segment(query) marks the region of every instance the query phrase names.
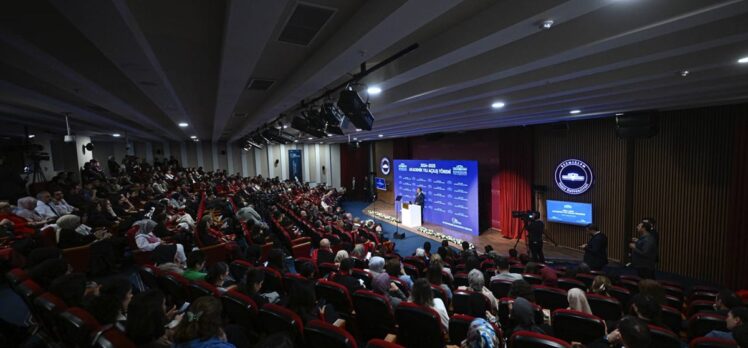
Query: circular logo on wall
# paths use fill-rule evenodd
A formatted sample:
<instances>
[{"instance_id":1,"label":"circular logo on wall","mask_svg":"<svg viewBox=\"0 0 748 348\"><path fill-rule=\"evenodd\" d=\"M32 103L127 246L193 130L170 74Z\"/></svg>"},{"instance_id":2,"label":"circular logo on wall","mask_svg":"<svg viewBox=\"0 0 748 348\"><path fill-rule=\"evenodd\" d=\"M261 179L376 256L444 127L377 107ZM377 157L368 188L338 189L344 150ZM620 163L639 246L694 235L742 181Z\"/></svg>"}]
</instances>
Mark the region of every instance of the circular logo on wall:
<instances>
[{"instance_id":1,"label":"circular logo on wall","mask_svg":"<svg viewBox=\"0 0 748 348\"><path fill-rule=\"evenodd\" d=\"M383 157L380 162L380 170L382 174L386 176L387 175L390 173L391 167L390 159L386 157Z\"/></svg>"},{"instance_id":2,"label":"circular logo on wall","mask_svg":"<svg viewBox=\"0 0 748 348\"><path fill-rule=\"evenodd\" d=\"M558 187L564 192L571 195L578 195L584 193L592 186L593 180L593 174L591 169L584 161L574 159L563 160L556 168L555 173L555 180Z\"/></svg>"}]
</instances>

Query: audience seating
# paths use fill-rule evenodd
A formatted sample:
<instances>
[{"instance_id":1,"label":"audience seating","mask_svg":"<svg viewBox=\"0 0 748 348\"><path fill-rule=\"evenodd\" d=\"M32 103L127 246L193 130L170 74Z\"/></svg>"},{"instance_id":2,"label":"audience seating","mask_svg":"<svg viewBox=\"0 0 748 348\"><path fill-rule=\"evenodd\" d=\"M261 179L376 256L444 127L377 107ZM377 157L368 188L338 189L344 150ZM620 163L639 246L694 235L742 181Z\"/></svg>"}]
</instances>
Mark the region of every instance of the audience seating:
<instances>
[{"instance_id":1,"label":"audience seating","mask_svg":"<svg viewBox=\"0 0 748 348\"><path fill-rule=\"evenodd\" d=\"M726 327L726 317L720 314L703 312L699 312L690 317L688 321L688 336L690 340L699 337L704 336L712 330L724 331L728 331Z\"/></svg>"},{"instance_id":2,"label":"audience seating","mask_svg":"<svg viewBox=\"0 0 748 348\"><path fill-rule=\"evenodd\" d=\"M431 287L434 299L435 298L437 298L441 299L444 304L447 308L449 308L451 302L446 292L441 286L435 285L432 284Z\"/></svg>"},{"instance_id":3,"label":"audience seating","mask_svg":"<svg viewBox=\"0 0 748 348\"><path fill-rule=\"evenodd\" d=\"M467 286L469 285L468 280L468 274L464 272L461 272L454 274L454 279L453 283L455 288L462 286L468 287Z\"/></svg>"},{"instance_id":4,"label":"audience seating","mask_svg":"<svg viewBox=\"0 0 748 348\"><path fill-rule=\"evenodd\" d=\"M353 305L347 288L344 286L336 282L323 279L317 281L315 287L316 295L320 298L324 298L328 303L332 304L337 312L346 319L350 319L353 311Z\"/></svg>"},{"instance_id":5,"label":"audience seating","mask_svg":"<svg viewBox=\"0 0 748 348\"><path fill-rule=\"evenodd\" d=\"M584 283L585 285L583 289L588 289L591 287L595 277L595 275L588 273L580 273L576 275L576 279Z\"/></svg>"},{"instance_id":6,"label":"audience seating","mask_svg":"<svg viewBox=\"0 0 748 348\"><path fill-rule=\"evenodd\" d=\"M467 338L467 335L471 322L477 318L469 315L455 313L455 314L450 317L449 330L450 345L451 344L459 346L463 340ZM495 332L500 343L499 347L503 347L503 332L499 328L492 324Z\"/></svg>"},{"instance_id":7,"label":"audience seating","mask_svg":"<svg viewBox=\"0 0 748 348\"><path fill-rule=\"evenodd\" d=\"M132 253L134 263L137 265L142 265L151 263L151 256L152 252L141 250L138 248L135 239L136 234L139 230L139 226L131 226L126 232L125 236L129 247Z\"/></svg>"},{"instance_id":8,"label":"audience seating","mask_svg":"<svg viewBox=\"0 0 748 348\"><path fill-rule=\"evenodd\" d=\"M297 273L288 273L288 272L284 274L283 281L284 288L287 293L290 293L291 289L292 289L300 284L305 283L310 281L301 275Z\"/></svg>"},{"instance_id":9,"label":"audience seating","mask_svg":"<svg viewBox=\"0 0 748 348\"><path fill-rule=\"evenodd\" d=\"M507 297L505 297L497 300L498 304L498 315L499 321L503 330L507 332L511 332L511 329L516 325L509 319L509 303L513 303L514 299ZM544 318L542 307L536 304L532 304L535 312L535 322L543 322Z\"/></svg>"},{"instance_id":10,"label":"audience seating","mask_svg":"<svg viewBox=\"0 0 748 348\"><path fill-rule=\"evenodd\" d=\"M274 292L283 293L284 286L283 285L283 278L282 274L278 271L272 268L266 267L260 267L264 272L265 276L262 285L261 292Z\"/></svg>"},{"instance_id":11,"label":"audience seating","mask_svg":"<svg viewBox=\"0 0 748 348\"><path fill-rule=\"evenodd\" d=\"M491 311L491 305L490 301L483 293L470 290L458 290L453 293L452 301L454 313L465 314L477 317L486 318L486 311Z\"/></svg>"},{"instance_id":12,"label":"audience seating","mask_svg":"<svg viewBox=\"0 0 748 348\"><path fill-rule=\"evenodd\" d=\"M683 306L683 301L682 297L678 297L669 295L666 295L665 300L667 305L668 305L675 308L682 308Z\"/></svg>"},{"instance_id":13,"label":"audience seating","mask_svg":"<svg viewBox=\"0 0 748 348\"><path fill-rule=\"evenodd\" d=\"M353 268L351 271L351 276L352 276L363 281L364 285L367 289L371 289L373 277L371 273L368 271L364 269L357 268Z\"/></svg>"},{"instance_id":14,"label":"audience seating","mask_svg":"<svg viewBox=\"0 0 748 348\"><path fill-rule=\"evenodd\" d=\"M66 261L72 268L74 272L83 273L88 273L90 267L91 253L90 246L91 244L65 249L63 249L63 256Z\"/></svg>"},{"instance_id":15,"label":"audience seating","mask_svg":"<svg viewBox=\"0 0 748 348\"><path fill-rule=\"evenodd\" d=\"M631 291L626 288L617 286L612 286L608 291L611 296L615 298L624 306L628 306L630 300L632 296Z\"/></svg>"},{"instance_id":16,"label":"audience seating","mask_svg":"<svg viewBox=\"0 0 748 348\"><path fill-rule=\"evenodd\" d=\"M190 282L185 278L178 274L170 272L163 272L158 278L158 282L161 288L164 292L167 298L167 302L177 306L177 308L181 307L189 298L189 288Z\"/></svg>"},{"instance_id":17,"label":"audience seating","mask_svg":"<svg viewBox=\"0 0 748 348\"><path fill-rule=\"evenodd\" d=\"M668 328L674 332L679 333L682 329L682 325L683 321L681 312L674 308L666 305L662 305L662 323Z\"/></svg>"},{"instance_id":18,"label":"audience seating","mask_svg":"<svg viewBox=\"0 0 748 348\"><path fill-rule=\"evenodd\" d=\"M16 292L22 299L29 309L34 309L33 302L36 297L44 293L44 290L34 281L30 279L27 279L16 286Z\"/></svg>"},{"instance_id":19,"label":"audience seating","mask_svg":"<svg viewBox=\"0 0 748 348\"><path fill-rule=\"evenodd\" d=\"M305 342L308 347L317 348L357 348L357 344L356 341L351 334L345 331L345 330L319 320L312 320L304 327L305 338Z\"/></svg>"},{"instance_id":20,"label":"audience seating","mask_svg":"<svg viewBox=\"0 0 748 348\"><path fill-rule=\"evenodd\" d=\"M188 298L190 303L194 302L198 298L204 296L209 296L220 297L221 293L215 286L204 281L191 281L189 287L189 294Z\"/></svg>"},{"instance_id":21,"label":"audience seating","mask_svg":"<svg viewBox=\"0 0 748 348\"><path fill-rule=\"evenodd\" d=\"M552 320L553 327L556 337L571 342L575 341L587 344L605 335L605 324L603 320L596 316L573 310L563 309L558 309L552 312Z\"/></svg>"},{"instance_id":22,"label":"audience seating","mask_svg":"<svg viewBox=\"0 0 748 348\"><path fill-rule=\"evenodd\" d=\"M61 312L67 310L66 304L58 297L51 293L47 292L37 296L34 300L34 309L33 313L38 316L40 323L45 329L47 333L54 339L60 339L57 327L58 320L57 318Z\"/></svg>"},{"instance_id":23,"label":"audience seating","mask_svg":"<svg viewBox=\"0 0 748 348\"><path fill-rule=\"evenodd\" d=\"M389 333L395 333L395 318L388 299L384 296L368 290L358 290L353 294L352 299L356 313L356 321L358 325L358 329L364 339L379 338L383 338Z\"/></svg>"},{"instance_id":24,"label":"audience seating","mask_svg":"<svg viewBox=\"0 0 748 348\"><path fill-rule=\"evenodd\" d=\"M403 264L403 268L406 274L410 276L412 279L416 279L421 277L421 273L416 265L404 262Z\"/></svg>"},{"instance_id":25,"label":"audience seating","mask_svg":"<svg viewBox=\"0 0 748 348\"><path fill-rule=\"evenodd\" d=\"M242 260L233 260L229 265L229 270L231 275L238 281L242 279L250 269L255 267L249 262ZM298 265L297 268L298 270Z\"/></svg>"},{"instance_id":26,"label":"audience seating","mask_svg":"<svg viewBox=\"0 0 748 348\"><path fill-rule=\"evenodd\" d=\"M367 342L366 348L406 348L396 343L386 341L382 339L373 339Z\"/></svg>"},{"instance_id":27,"label":"audience seating","mask_svg":"<svg viewBox=\"0 0 748 348\"><path fill-rule=\"evenodd\" d=\"M699 337L692 340L689 345L689 348L737 348L737 344L735 341L715 338Z\"/></svg>"},{"instance_id":28,"label":"audience seating","mask_svg":"<svg viewBox=\"0 0 748 348\"><path fill-rule=\"evenodd\" d=\"M445 333L441 325L440 317L433 309L410 302L402 302L396 309L395 317L398 325L398 343L410 348L423 348L442 347L446 344Z\"/></svg>"},{"instance_id":29,"label":"audience seating","mask_svg":"<svg viewBox=\"0 0 748 348\"><path fill-rule=\"evenodd\" d=\"M543 283L542 277L540 275L532 274L523 274L523 279L532 285L539 285Z\"/></svg>"},{"instance_id":30,"label":"audience seating","mask_svg":"<svg viewBox=\"0 0 748 348\"><path fill-rule=\"evenodd\" d=\"M143 265L138 268L138 274L146 287L149 289L159 289L160 287L158 280L158 277L161 276L161 271L157 267L150 265Z\"/></svg>"},{"instance_id":31,"label":"audience seating","mask_svg":"<svg viewBox=\"0 0 748 348\"><path fill-rule=\"evenodd\" d=\"M318 266L319 274L320 278L328 276L328 274L339 271L338 270L338 266L333 263L319 263Z\"/></svg>"},{"instance_id":32,"label":"audience seating","mask_svg":"<svg viewBox=\"0 0 748 348\"><path fill-rule=\"evenodd\" d=\"M665 328L653 325L649 325L650 332L651 336L651 342L650 346L660 348L681 348L681 343L678 336L673 332Z\"/></svg>"},{"instance_id":33,"label":"audience seating","mask_svg":"<svg viewBox=\"0 0 748 348\"><path fill-rule=\"evenodd\" d=\"M566 308L569 306L567 298L567 292L562 289L539 285L535 285L533 288L533 292L536 299L536 303L546 309L552 310Z\"/></svg>"},{"instance_id":34,"label":"audience seating","mask_svg":"<svg viewBox=\"0 0 748 348\"><path fill-rule=\"evenodd\" d=\"M587 288L584 282L571 278L558 278L557 283L558 287L567 291L573 288L585 289Z\"/></svg>"},{"instance_id":35,"label":"audience seating","mask_svg":"<svg viewBox=\"0 0 748 348\"><path fill-rule=\"evenodd\" d=\"M268 334L279 332L287 332L294 341L302 336L303 330L303 322L297 314L287 308L274 304L266 304L259 310L258 321L263 331Z\"/></svg>"},{"instance_id":36,"label":"audience seating","mask_svg":"<svg viewBox=\"0 0 748 348\"><path fill-rule=\"evenodd\" d=\"M521 264L513 264L511 265L510 266L510 273L516 273L520 274L524 273L524 270L525 266Z\"/></svg>"},{"instance_id":37,"label":"audience seating","mask_svg":"<svg viewBox=\"0 0 748 348\"><path fill-rule=\"evenodd\" d=\"M707 301L714 301L716 297L717 293L708 292L704 291L695 291L691 293L691 294L688 298L688 302L690 303L694 301L700 300Z\"/></svg>"},{"instance_id":38,"label":"audience seating","mask_svg":"<svg viewBox=\"0 0 748 348\"><path fill-rule=\"evenodd\" d=\"M125 334L114 327L110 327L99 332L95 335L93 347L96 348L136 348L136 346Z\"/></svg>"},{"instance_id":39,"label":"audience seating","mask_svg":"<svg viewBox=\"0 0 748 348\"><path fill-rule=\"evenodd\" d=\"M74 347L90 347L91 345L94 333L100 331L101 327L97 320L89 313L82 308L72 307L61 313L60 313L58 322L59 326L61 340L68 345Z\"/></svg>"},{"instance_id":40,"label":"audience seating","mask_svg":"<svg viewBox=\"0 0 748 348\"><path fill-rule=\"evenodd\" d=\"M546 335L529 331L519 331L512 334L510 340L510 348L571 348L571 344L561 339Z\"/></svg>"},{"instance_id":41,"label":"audience seating","mask_svg":"<svg viewBox=\"0 0 748 348\"><path fill-rule=\"evenodd\" d=\"M496 279L489 282L489 288L492 292L495 298L500 299L498 298L507 297L512 285L512 281L506 280Z\"/></svg>"},{"instance_id":42,"label":"audience seating","mask_svg":"<svg viewBox=\"0 0 748 348\"><path fill-rule=\"evenodd\" d=\"M256 328L258 309L256 303L248 296L234 290L231 290L221 295L221 299L224 312L230 321L244 328L248 332L254 332Z\"/></svg>"},{"instance_id":43,"label":"audience seating","mask_svg":"<svg viewBox=\"0 0 748 348\"><path fill-rule=\"evenodd\" d=\"M692 302L688 305L686 313L689 318L695 314L702 311L712 311L713 309L714 301L709 301L697 300Z\"/></svg>"},{"instance_id":44,"label":"audience seating","mask_svg":"<svg viewBox=\"0 0 748 348\"><path fill-rule=\"evenodd\" d=\"M615 298L596 294L588 293L586 296L593 314L607 321L619 320L622 315L622 304Z\"/></svg>"},{"instance_id":45,"label":"audience seating","mask_svg":"<svg viewBox=\"0 0 748 348\"><path fill-rule=\"evenodd\" d=\"M15 268L8 272L5 276L8 282L11 289L15 292L17 292L17 285L29 278L29 276L27 272L20 268Z\"/></svg>"},{"instance_id":46,"label":"audience seating","mask_svg":"<svg viewBox=\"0 0 748 348\"><path fill-rule=\"evenodd\" d=\"M616 285L627 289L631 294L635 294L638 293L638 281L631 280L627 279L621 279Z\"/></svg>"}]
</instances>

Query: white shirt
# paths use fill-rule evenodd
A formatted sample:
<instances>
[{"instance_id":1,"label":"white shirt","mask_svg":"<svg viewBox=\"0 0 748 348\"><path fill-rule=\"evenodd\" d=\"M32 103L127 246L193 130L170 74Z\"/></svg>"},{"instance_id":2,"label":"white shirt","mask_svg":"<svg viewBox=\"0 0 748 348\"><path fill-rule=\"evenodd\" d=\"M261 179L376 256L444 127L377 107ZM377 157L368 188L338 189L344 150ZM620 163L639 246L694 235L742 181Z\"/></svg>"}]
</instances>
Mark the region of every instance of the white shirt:
<instances>
[{"instance_id":1,"label":"white shirt","mask_svg":"<svg viewBox=\"0 0 748 348\"><path fill-rule=\"evenodd\" d=\"M442 325L445 330L445 332L449 332L449 317L445 306L443 302L440 298L433 298L434 306L432 307L439 315L441 322Z\"/></svg>"},{"instance_id":2,"label":"white shirt","mask_svg":"<svg viewBox=\"0 0 748 348\"><path fill-rule=\"evenodd\" d=\"M73 212L75 208L67 203L64 199L63 199L58 202L52 201L51 200L50 204L56 212L58 212L60 215L69 214Z\"/></svg>"},{"instance_id":3,"label":"white shirt","mask_svg":"<svg viewBox=\"0 0 748 348\"><path fill-rule=\"evenodd\" d=\"M52 209L52 207L46 203L40 200L37 201L37 207L36 205L35 211L44 218L55 218L63 214Z\"/></svg>"}]
</instances>

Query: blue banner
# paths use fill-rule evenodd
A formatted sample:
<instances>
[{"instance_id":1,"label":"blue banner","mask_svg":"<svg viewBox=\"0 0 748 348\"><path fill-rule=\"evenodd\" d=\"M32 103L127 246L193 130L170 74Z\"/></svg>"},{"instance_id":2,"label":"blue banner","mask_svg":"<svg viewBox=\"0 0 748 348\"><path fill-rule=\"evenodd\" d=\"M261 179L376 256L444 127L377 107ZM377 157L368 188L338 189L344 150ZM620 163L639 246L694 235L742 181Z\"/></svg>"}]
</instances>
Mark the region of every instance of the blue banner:
<instances>
[{"instance_id":1,"label":"blue banner","mask_svg":"<svg viewBox=\"0 0 748 348\"><path fill-rule=\"evenodd\" d=\"M297 180L302 183L304 180L302 176L302 163L301 161L302 151L297 149L288 150L289 168L289 179L293 180Z\"/></svg>"},{"instance_id":2,"label":"blue banner","mask_svg":"<svg viewBox=\"0 0 748 348\"><path fill-rule=\"evenodd\" d=\"M395 196L402 195L402 202L411 202L415 200L416 188L420 187L425 195L425 201L423 209L423 221L439 225L448 230L479 236L478 201L478 168L477 161L414 160L399 160L395 159L393 168L395 183Z\"/></svg>"}]
</instances>

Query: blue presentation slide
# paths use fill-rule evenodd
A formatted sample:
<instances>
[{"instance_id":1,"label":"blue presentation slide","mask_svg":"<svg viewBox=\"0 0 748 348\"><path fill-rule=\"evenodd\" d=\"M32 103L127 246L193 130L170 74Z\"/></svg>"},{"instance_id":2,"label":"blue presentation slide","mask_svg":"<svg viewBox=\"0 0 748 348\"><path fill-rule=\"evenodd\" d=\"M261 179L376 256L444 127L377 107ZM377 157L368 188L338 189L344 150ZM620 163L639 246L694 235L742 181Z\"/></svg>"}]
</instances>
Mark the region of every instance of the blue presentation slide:
<instances>
[{"instance_id":1,"label":"blue presentation slide","mask_svg":"<svg viewBox=\"0 0 748 348\"><path fill-rule=\"evenodd\" d=\"M546 202L547 220L553 222L577 225L587 225L592 223L592 204L587 203L583 203L563 201L547 200Z\"/></svg>"},{"instance_id":2,"label":"blue presentation slide","mask_svg":"<svg viewBox=\"0 0 748 348\"><path fill-rule=\"evenodd\" d=\"M385 178L377 177L375 177L375 181L376 189L385 191L387 190Z\"/></svg>"},{"instance_id":3,"label":"blue presentation slide","mask_svg":"<svg viewBox=\"0 0 748 348\"><path fill-rule=\"evenodd\" d=\"M478 213L478 166L477 161L419 160L399 160L394 160L395 196L402 195L402 202L413 202L417 187L421 187L425 195L425 203L423 209L423 221L439 225L448 230L479 236ZM400 209L397 201L395 209Z\"/></svg>"}]
</instances>

